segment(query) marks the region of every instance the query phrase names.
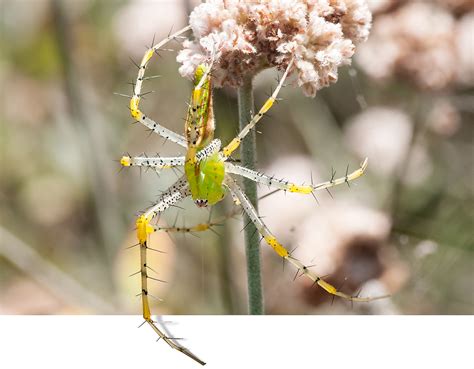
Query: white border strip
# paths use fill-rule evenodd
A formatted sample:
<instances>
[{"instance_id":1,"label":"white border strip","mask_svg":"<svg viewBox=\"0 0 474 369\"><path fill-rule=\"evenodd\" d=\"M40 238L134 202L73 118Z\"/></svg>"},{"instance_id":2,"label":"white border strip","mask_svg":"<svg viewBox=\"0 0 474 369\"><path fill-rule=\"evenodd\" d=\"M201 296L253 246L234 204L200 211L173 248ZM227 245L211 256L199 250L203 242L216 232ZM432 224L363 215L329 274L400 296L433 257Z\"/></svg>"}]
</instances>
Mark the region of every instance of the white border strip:
<instances>
[{"instance_id":1,"label":"white border strip","mask_svg":"<svg viewBox=\"0 0 474 369\"><path fill-rule=\"evenodd\" d=\"M175 322L169 327L175 335L187 338L183 343L208 363L206 368L227 369L240 368L362 368L366 369L435 368L474 368L472 348L473 317L381 316L266 316L262 317L236 316L169 316L163 318ZM0 368L11 368L200 368L198 364L161 342L155 343L155 333L146 326L136 329L142 320L137 316L0 316Z\"/></svg>"}]
</instances>

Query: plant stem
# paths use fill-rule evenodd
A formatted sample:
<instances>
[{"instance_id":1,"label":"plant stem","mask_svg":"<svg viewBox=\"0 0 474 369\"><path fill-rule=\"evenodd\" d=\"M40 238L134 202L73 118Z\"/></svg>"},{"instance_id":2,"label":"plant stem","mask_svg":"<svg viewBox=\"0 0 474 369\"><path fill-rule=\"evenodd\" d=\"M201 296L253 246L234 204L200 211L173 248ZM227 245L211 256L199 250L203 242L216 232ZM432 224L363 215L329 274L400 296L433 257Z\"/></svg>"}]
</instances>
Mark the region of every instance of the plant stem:
<instances>
[{"instance_id":1,"label":"plant stem","mask_svg":"<svg viewBox=\"0 0 474 369\"><path fill-rule=\"evenodd\" d=\"M244 224L249 224L244 229L246 251L248 287L249 307L249 314L256 315L260 315L264 314L260 255L259 238L259 234L254 225L246 214L244 216ZM239 88L238 93L239 123L239 128L243 129L247 123L251 120L254 109L253 86L253 77L247 77L244 81L243 86ZM242 165L250 169L255 169L256 165L256 133L253 129L242 142L240 149ZM249 179L243 178L243 190L258 212L257 193L257 188L256 183Z\"/></svg>"}]
</instances>

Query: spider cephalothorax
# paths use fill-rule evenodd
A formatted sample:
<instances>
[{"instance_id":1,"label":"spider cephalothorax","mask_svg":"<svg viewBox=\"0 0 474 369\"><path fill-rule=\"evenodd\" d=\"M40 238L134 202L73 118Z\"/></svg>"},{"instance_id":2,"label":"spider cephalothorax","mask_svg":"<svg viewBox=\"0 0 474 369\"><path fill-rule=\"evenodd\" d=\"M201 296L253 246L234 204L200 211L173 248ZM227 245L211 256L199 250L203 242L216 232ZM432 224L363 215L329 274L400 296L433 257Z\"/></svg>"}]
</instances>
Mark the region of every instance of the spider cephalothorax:
<instances>
[{"instance_id":1,"label":"spider cephalothorax","mask_svg":"<svg viewBox=\"0 0 474 369\"><path fill-rule=\"evenodd\" d=\"M196 69L193 94L192 93L185 125L185 130L187 142L187 150L185 158L185 173L193 200L198 207L212 206L221 200L225 194L225 190L223 184L225 172L224 160L219 156L220 141L216 140L214 147L211 147L208 155L199 160L196 154L205 148L212 140L214 136L215 125L212 102L211 72L211 67L203 64Z\"/></svg>"}]
</instances>

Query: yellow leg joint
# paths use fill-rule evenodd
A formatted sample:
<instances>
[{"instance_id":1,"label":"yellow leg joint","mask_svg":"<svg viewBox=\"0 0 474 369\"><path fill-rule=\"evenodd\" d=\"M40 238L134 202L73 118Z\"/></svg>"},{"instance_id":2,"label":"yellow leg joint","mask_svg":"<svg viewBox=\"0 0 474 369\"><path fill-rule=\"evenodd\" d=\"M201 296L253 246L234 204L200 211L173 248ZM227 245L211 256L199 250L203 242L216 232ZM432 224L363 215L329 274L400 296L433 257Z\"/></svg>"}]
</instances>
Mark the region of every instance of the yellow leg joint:
<instances>
[{"instance_id":1,"label":"yellow leg joint","mask_svg":"<svg viewBox=\"0 0 474 369\"><path fill-rule=\"evenodd\" d=\"M350 174L347 179L349 180L353 180L358 178L363 175L368 165L368 158L366 158L359 169Z\"/></svg>"},{"instance_id":2,"label":"yellow leg joint","mask_svg":"<svg viewBox=\"0 0 474 369\"><path fill-rule=\"evenodd\" d=\"M224 155L227 157L229 156L239 147L240 143L241 140L238 138L234 138L223 150Z\"/></svg>"},{"instance_id":3,"label":"yellow leg joint","mask_svg":"<svg viewBox=\"0 0 474 369\"><path fill-rule=\"evenodd\" d=\"M334 295L335 294L337 293L337 289L335 287L328 283L323 280L320 279L317 283L324 289L329 293Z\"/></svg>"},{"instance_id":4,"label":"yellow leg joint","mask_svg":"<svg viewBox=\"0 0 474 369\"><path fill-rule=\"evenodd\" d=\"M265 114L273 105L275 101L276 100L272 97L268 99L262 107L260 111L261 114Z\"/></svg>"},{"instance_id":5,"label":"yellow leg joint","mask_svg":"<svg viewBox=\"0 0 474 369\"><path fill-rule=\"evenodd\" d=\"M310 194L313 190L311 186L300 186L293 184L291 184L288 190L290 192L305 194Z\"/></svg>"},{"instance_id":6,"label":"yellow leg joint","mask_svg":"<svg viewBox=\"0 0 474 369\"><path fill-rule=\"evenodd\" d=\"M152 57L154 53L154 49L150 48L152 49L147 50L147 51L144 56L141 64L144 65L148 63L148 62Z\"/></svg>"},{"instance_id":7,"label":"yellow leg joint","mask_svg":"<svg viewBox=\"0 0 474 369\"><path fill-rule=\"evenodd\" d=\"M140 98L136 96L134 96L130 101L130 108L131 116L135 119L139 120L140 119L142 114L139 109L139 106Z\"/></svg>"},{"instance_id":8,"label":"yellow leg joint","mask_svg":"<svg viewBox=\"0 0 474 369\"><path fill-rule=\"evenodd\" d=\"M208 230L210 228L209 224L199 224L194 227L195 232L196 231L199 232Z\"/></svg>"},{"instance_id":9,"label":"yellow leg joint","mask_svg":"<svg viewBox=\"0 0 474 369\"><path fill-rule=\"evenodd\" d=\"M131 166L131 160L130 156L123 156L120 161L120 164L125 167L127 167Z\"/></svg>"},{"instance_id":10,"label":"yellow leg joint","mask_svg":"<svg viewBox=\"0 0 474 369\"><path fill-rule=\"evenodd\" d=\"M279 243L275 237L271 236L266 236L268 237L265 237L266 242L272 247L279 256L285 258L289 256L289 254L287 250Z\"/></svg>"},{"instance_id":11,"label":"yellow leg joint","mask_svg":"<svg viewBox=\"0 0 474 369\"><path fill-rule=\"evenodd\" d=\"M144 319L147 320L151 318L151 313L147 297L146 296L142 296L142 300L143 316Z\"/></svg>"},{"instance_id":12,"label":"yellow leg joint","mask_svg":"<svg viewBox=\"0 0 474 369\"><path fill-rule=\"evenodd\" d=\"M140 244L144 244L147 240L148 239L148 235L153 233L156 230L149 223L151 219L146 217L145 215L142 215L137 219L136 224L137 237Z\"/></svg>"}]
</instances>

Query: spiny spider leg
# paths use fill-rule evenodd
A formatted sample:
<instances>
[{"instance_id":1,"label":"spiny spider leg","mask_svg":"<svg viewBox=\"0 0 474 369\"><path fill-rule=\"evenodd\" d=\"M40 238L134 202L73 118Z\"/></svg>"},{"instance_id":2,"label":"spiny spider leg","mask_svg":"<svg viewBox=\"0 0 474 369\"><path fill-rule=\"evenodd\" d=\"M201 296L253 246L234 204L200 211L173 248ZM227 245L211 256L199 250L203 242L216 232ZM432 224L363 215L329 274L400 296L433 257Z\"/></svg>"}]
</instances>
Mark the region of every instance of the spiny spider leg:
<instances>
[{"instance_id":1,"label":"spiny spider leg","mask_svg":"<svg viewBox=\"0 0 474 369\"><path fill-rule=\"evenodd\" d=\"M158 227L160 226L155 227L155 231L173 232L180 233L184 233L203 232L209 230L213 231L212 227L222 225L228 220L232 218L241 213L241 206L234 206L234 208L228 213L219 217L211 221L209 218L209 221L204 223L200 223L193 226L181 227L175 227L177 226L169 227Z\"/></svg>"},{"instance_id":2,"label":"spiny spider leg","mask_svg":"<svg viewBox=\"0 0 474 369\"><path fill-rule=\"evenodd\" d=\"M203 361L186 348L176 343L172 337L168 337L165 333L161 331L151 318L151 314L148 296L150 295L148 291L148 279L153 278L148 275L147 255L149 235L156 231L150 223L153 218L189 195L188 186L186 179L182 177L164 193L160 197L158 201L143 214L139 216L136 222L136 230L140 248L140 260L141 290L142 310L143 318L162 339L171 347L181 352L202 365L206 365Z\"/></svg>"},{"instance_id":3,"label":"spiny spider leg","mask_svg":"<svg viewBox=\"0 0 474 369\"><path fill-rule=\"evenodd\" d=\"M368 163L368 158L365 158L359 169L351 173L339 178L324 182L314 185L314 189L317 190L327 189L328 188L345 183L350 183L348 182L356 179L363 175L367 167Z\"/></svg>"},{"instance_id":4,"label":"spiny spider leg","mask_svg":"<svg viewBox=\"0 0 474 369\"><path fill-rule=\"evenodd\" d=\"M184 166L185 162L185 156L165 157L149 157L145 156L139 157L133 157L129 155L126 155L121 158L120 163L123 167L129 167L133 166L149 168L162 169L178 167ZM199 161L219 151L221 146L221 142L219 139L215 139L196 154L197 161Z\"/></svg>"},{"instance_id":5,"label":"spiny spider leg","mask_svg":"<svg viewBox=\"0 0 474 369\"><path fill-rule=\"evenodd\" d=\"M184 156L166 157L150 157L144 156L138 157L134 157L126 155L121 158L120 163L123 167L142 167L160 169L179 167L184 165L185 160Z\"/></svg>"},{"instance_id":6,"label":"spiny spider leg","mask_svg":"<svg viewBox=\"0 0 474 369\"><path fill-rule=\"evenodd\" d=\"M225 182L226 185L234 196L238 198L244 210L256 227L261 236L265 239L266 242L280 257L294 265L299 273L303 274L321 287L327 292L333 295L352 301L363 302L367 302L387 297L388 296L367 297L351 296L340 291L335 287L324 280L321 277L310 271L308 266L306 266L298 260L291 256L287 249L285 249L278 241L263 222L247 197L236 183L230 176L226 175Z\"/></svg>"},{"instance_id":7,"label":"spiny spider leg","mask_svg":"<svg viewBox=\"0 0 474 369\"><path fill-rule=\"evenodd\" d=\"M213 230L212 227L223 225L226 220L233 217L239 213L237 211L233 211L228 214L220 217L212 221L204 223L200 223L193 226L187 226L179 227L175 226L171 227L155 227L155 231L173 232L178 233L186 233L203 232L209 230Z\"/></svg>"},{"instance_id":8,"label":"spiny spider leg","mask_svg":"<svg viewBox=\"0 0 474 369\"><path fill-rule=\"evenodd\" d=\"M155 226L155 231L173 232L180 233L186 233L201 232L205 231L210 230L212 231L212 227L225 224L223 223L228 220L242 213L242 208L239 199L231 192L230 193L234 202L234 206L232 210L226 214L219 217L211 221L210 217L208 222L197 224L193 226L181 227L172 226L174 227L165 227ZM268 194L259 198L261 201L263 198L268 196ZM139 246L138 245L128 246L130 247Z\"/></svg>"},{"instance_id":9,"label":"spiny spider leg","mask_svg":"<svg viewBox=\"0 0 474 369\"><path fill-rule=\"evenodd\" d=\"M241 142L246 136L255 126L260 120L264 115L272 106L277 99L278 94L281 89L292 66L295 59L292 59L288 65L277 87L270 97L268 98L259 111L234 139L223 149L223 157L227 158L239 147Z\"/></svg>"},{"instance_id":10,"label":"spiny spider leg","mask_svg":"<svg viewBox=\"0 0 474 369\"><path fill-rule=\"evenodd\" d=\"M368 159L365 159L359 169L343 177L314 185L299 185L286 180L274 178L259 172L237 165L227 162L225 164L226 172L242 176L250 179L257 183L269 186L270 188L274 188L295 193L309 194L317 190L325 189L345 183L347 183L358 178L363 174L367 167Z\"/></svg>"},{"instance_id":11,"label":"spiny spider leg","mask_svg":"<svg viewBox=\"0 0 474 369\"><path fill-rule=\"evenodd\" d=\"M141 123L151 130L164 138L176 143L184 147L187 147L187 143L186 138L163 126L149 118L141 111L139 106L142 95L141 92L143 82L148 78L144 77L146 68L150 60L157 51L163 46L192 28L188 26L169 36L157 44L153 46L146 51L138 68L139 69L137 79L134 88L134 92L132 97L130 100L130 105L129 107L131 116L137 121Z\"/></svg>"}]
</instances>

